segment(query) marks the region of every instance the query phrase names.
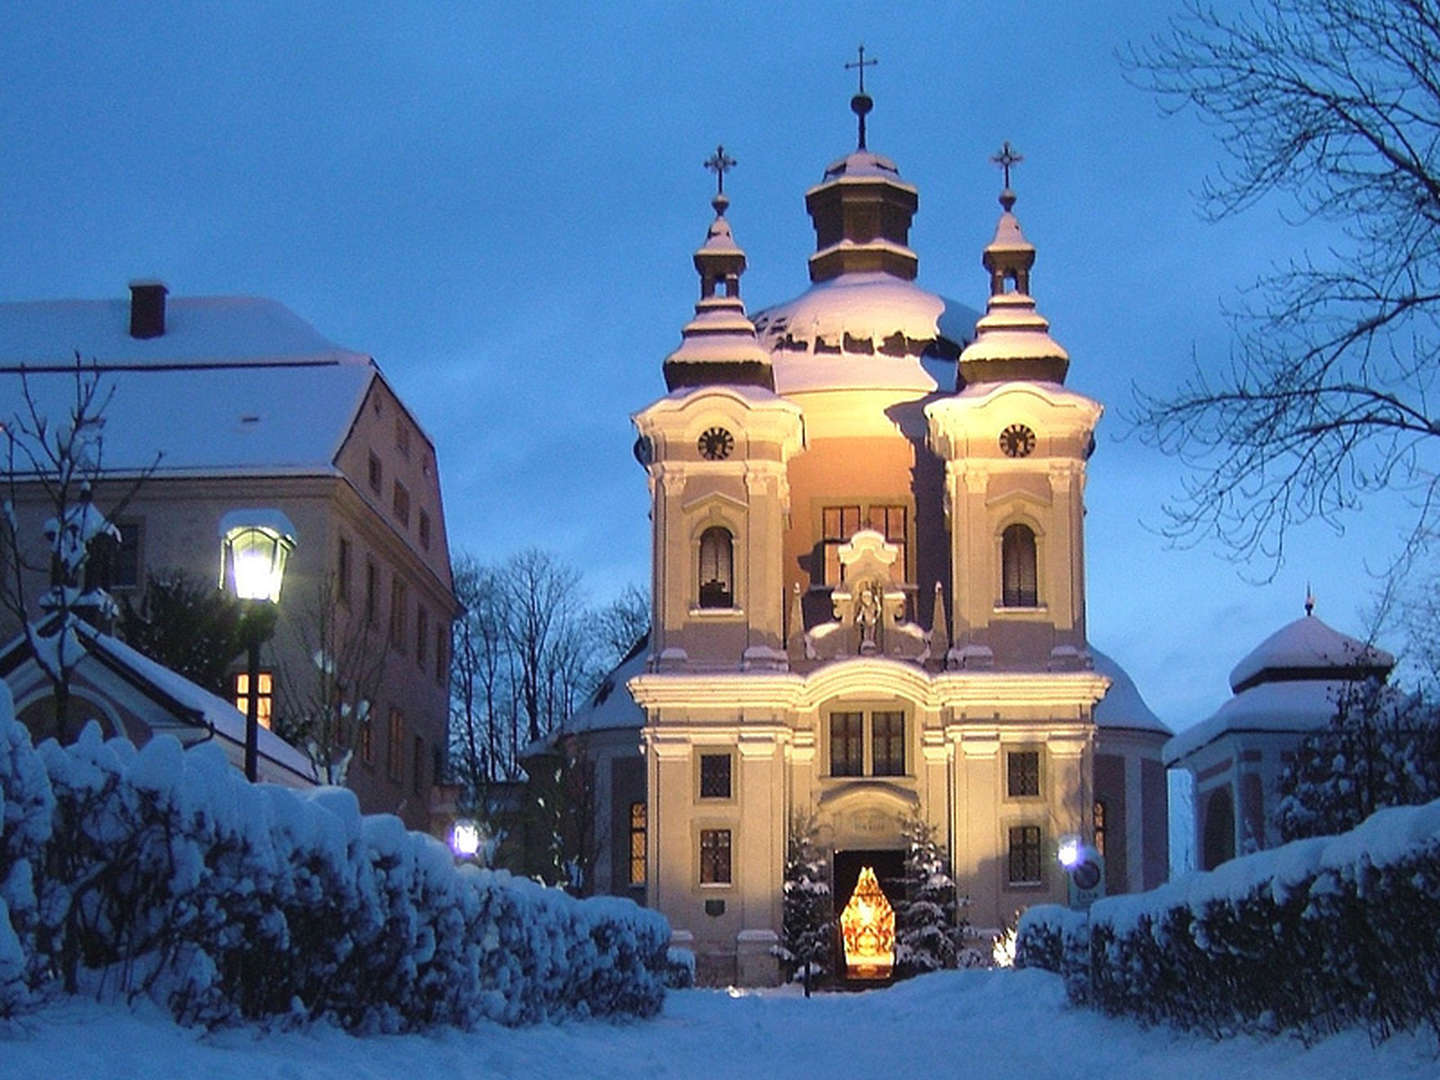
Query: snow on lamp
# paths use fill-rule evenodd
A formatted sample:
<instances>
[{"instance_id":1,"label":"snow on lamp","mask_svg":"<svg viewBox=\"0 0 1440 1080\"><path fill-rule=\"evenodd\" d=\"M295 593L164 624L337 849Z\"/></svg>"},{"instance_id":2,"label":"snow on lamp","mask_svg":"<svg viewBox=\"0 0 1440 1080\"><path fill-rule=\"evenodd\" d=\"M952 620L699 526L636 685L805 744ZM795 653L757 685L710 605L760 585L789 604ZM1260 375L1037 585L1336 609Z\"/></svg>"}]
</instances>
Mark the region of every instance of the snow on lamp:
<instances>
[{"instance_id":1,"label":"snow on lamp","mask_svg":"<svg viewBox=\"0 0 1440 1080\"><path fill-rule=\"evenodd\" d=\"M247 644L246 723L244 767L247 780L256 781L258 773L258 743L259 647L273 632L275 607L279 599L286 563L296 544L294 527L286 515L275 509L252 509L228 512L220 520L219 531L222 546L220 586L239 599L245 609L243 629Z\"/></svg>"},{"instance_id":2,"label":"snow on lamp","mask_svg":"<svg viewBox=\"0 0 1440 1080\"><path fill-rule=\"evenodd\" d=\"M872 867L862 867L855 889L840 917L841 930L848 977L858 979L884 979L890 976L894 962L895 928L895 912L880 887Z\"/></svg>"}]
</instances>

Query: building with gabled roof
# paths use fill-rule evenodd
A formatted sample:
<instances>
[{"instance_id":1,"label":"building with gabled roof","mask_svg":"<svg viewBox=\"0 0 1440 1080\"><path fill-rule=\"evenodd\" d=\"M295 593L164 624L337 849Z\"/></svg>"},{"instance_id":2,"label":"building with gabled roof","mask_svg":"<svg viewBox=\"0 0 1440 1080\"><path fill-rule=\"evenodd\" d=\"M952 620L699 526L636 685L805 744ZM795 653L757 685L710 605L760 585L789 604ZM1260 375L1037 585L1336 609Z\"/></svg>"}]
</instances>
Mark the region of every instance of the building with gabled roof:
<instances>
[{"instance_id":1,"label":"building with gabled roof","mask_svg":"<svg viewBox=\"0 0 1440 1080\"><path fill-rule=\"evenodd\" d=\"M428 826L434 787L443 773L447 742L449 629L455 604L434 445L369 356L333 344L277 301L246 297L171 298L159 282L135 282L129 300L0 303L0 399L21 410L27 393L42 415L62 417L73 400L76 375L98 377L105 404L100 481L94 503L107 513L133 478L149 472L133 498L114 514L122 539L110 590L120 598L143 605L147 575L179 570L195 580L217 581L220 568L219 522L232 510L262 507L279 509L295 524L298 543L284 579L278 632L266 646L258 689L262 710L280 719L297 714L317 684L315 628L323 618L339 651L358 657L354 686L365 685L367 707L350 709L339 737L353 753L346 779L367 811L395 811L412 827ZM38 523L52 512L23 476L17 492L22 536L39 535ZM234 698L243 705L246 687L238 667ZM0 623L6 637L18 628Z\"/></svg>"}]
</instances>

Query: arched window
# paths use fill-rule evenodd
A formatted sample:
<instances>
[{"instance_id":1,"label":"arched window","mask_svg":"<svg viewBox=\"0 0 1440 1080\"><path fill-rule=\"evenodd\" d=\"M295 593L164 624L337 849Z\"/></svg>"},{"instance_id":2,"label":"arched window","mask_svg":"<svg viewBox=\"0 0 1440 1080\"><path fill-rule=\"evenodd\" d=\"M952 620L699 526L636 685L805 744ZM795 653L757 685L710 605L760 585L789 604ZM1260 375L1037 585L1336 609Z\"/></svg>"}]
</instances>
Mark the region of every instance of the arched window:
<instances>
[{"instance_id":1,"label":"arched window","mask_svg":"<svg viewBox=\"0 0 1440 1080\"><path fill-rule=\"evenodd\" d=\"M704 608L733 608L733 546L731 533L723 527L714 526L705 530L700 539L699 564L699 607Z\"/></svg>"},{"instance_id":2,"label":"arched window","mask_svg":"<svg viewBox=\"0 0 1440 1080\"><path fill-rule=\"evenodd\" d=\"M1203 834L1202 869L1210 870L1235 856L1235 825L1234 808L1228 783L1215 790L1206 802Z\"/></svg>"},{"instance_id":3,"label":"arched window","mask_svg":"<svg viewBox=\"0 0 1440 1080\"><path fill-rule=\"evenodd\" d=\"M1022 524L1012 524L1005 529L1002 538L1002 562L1003 570L1002 593L1002 607L1038 607L1036 542L1034 534L1030 528Z\"/></svg>"}]
</instances>

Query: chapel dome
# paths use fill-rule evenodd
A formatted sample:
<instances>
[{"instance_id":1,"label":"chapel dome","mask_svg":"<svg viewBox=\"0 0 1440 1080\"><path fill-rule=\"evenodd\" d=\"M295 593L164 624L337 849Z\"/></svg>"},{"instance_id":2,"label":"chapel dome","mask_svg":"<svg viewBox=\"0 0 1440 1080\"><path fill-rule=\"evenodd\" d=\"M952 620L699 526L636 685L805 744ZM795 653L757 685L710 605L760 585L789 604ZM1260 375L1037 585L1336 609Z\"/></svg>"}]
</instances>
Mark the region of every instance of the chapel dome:
<instances>
[{"instance_id":1,"label":"chapel dome","mask_svg":"<svg viewBox=\"0 0 1440 1080\"><path fill-rule=\"evenodd\" d=\"M1274 632L1235 665L1230 675L1231 690L1237 694L1262 683L1313 680L1350 680L1386 676L1396 661L1391 654L1333 629L1313 614L1308 613Z\"/></svg>"}]
</instances>

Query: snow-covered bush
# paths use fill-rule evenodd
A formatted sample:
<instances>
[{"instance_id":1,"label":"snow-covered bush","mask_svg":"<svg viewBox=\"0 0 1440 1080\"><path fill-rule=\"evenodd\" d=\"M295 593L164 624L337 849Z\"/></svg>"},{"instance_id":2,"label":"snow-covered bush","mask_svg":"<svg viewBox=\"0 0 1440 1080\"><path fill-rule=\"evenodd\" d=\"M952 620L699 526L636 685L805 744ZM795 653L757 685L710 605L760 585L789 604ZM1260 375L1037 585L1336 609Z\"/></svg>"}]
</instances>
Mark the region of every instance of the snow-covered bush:
<instances>
[{"instance_id":1,"label":"snow-covered bush","mask_svg":"<svg viewBox=\"0 0 1440 1080\"><path fill-rule=\"evenodd\" d=\"M15 719L12 699L7 685L0 679L0 1016L8 1015L29 1002L40 973L33 959L38 919L36 872L50 834L54 801L44 766L32 747L28 730Z\"/></svg>"},{"instance_id":2,"label":"snow-covered bush","mask_svg":"<svg viewBox=\"0 0 1440 1080\"><path fill-rule=\"evenodd\" d=\"M663 1001L669 928L662 916L617 898L576 901L560 891L495 872L456 867L447 847L430 837L406 831L393 815L362 816L352 793L335 788L303 793L245 782L213 743L184 752L170 737L156 737L138 752L125 740L104 741L93 725L69 748L48 740L38 751L43 772L0 764L5 807L34 802L55 793L50 833L26 849L25 859L44 862L33 935L17 937L8 914L0 927L0 993L13 978L17 954L60 976L60 988L125 999L147 994L184 1021L214 1025L243 1018L330 1019L351 1030L393 1032L444 1024L469 1026L484 1018L514 1025L563 1016L654 1015Z\"/></svg>"},{"instance_id":3,"label":"snow-covered bush","mask_svg":"<svg viewBox=\"0 0 1440 1080\"><path fill-rule=\"evenodd\" d=\"M1293 1030L1308 1038L1351 1026L1364 1026L1376 1039L1426 1022L1440 1033L1440 830L1440 800L1421 807L1397 807L1379 811L1354 830L1337 837L1308 839L1227 862L1212 872L1190 875L1145 894L1107 898L1092 907L1088 945L1091 1001L1105 1011L1222 1034L1241 1029Z\"/></svg>"}]
</instances>

